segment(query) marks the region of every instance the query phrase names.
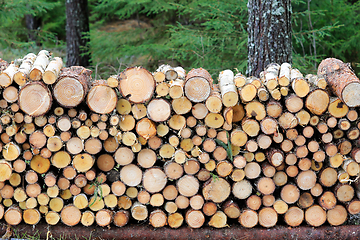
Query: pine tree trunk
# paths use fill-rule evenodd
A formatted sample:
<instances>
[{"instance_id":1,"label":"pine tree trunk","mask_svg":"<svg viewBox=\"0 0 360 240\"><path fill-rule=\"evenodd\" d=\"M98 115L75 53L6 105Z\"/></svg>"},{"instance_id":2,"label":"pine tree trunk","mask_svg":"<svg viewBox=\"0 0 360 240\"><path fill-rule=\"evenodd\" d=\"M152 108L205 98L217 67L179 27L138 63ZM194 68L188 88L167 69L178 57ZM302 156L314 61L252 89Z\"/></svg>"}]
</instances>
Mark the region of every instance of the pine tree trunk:
<instances>
[{"instance_id":1,"label":"pine tree trunk","mask_svg":"<svg viewBox=\"0 0 360 240\"><path fill-rule=\"evenodd\" d=\"M248 75L259 76L259 74L269 63L276 62L280 63L287 62L291 63L292 59L291 54L292 49L291 36L291 5L290 0L271 1L249 0L248 3L248 12L249 16L248 21L248 31L249 35L248 40Z\"/></svg>"},{"instance_id":2,"label":"pine tree trunk","mask_svg":"<svg viewBox=\"0 0 360 240\"><path fill-rule=\"evenodd\" d=\"M90 62L90 55L85 52L87 52L86 48L85 48L89 41L89 39L85 37L84 33L89 33L88 0L70 0L66 2L66 28L67 50L67 66L81 65L82 66L89 66Z\"/></svg>"}]
</instances>

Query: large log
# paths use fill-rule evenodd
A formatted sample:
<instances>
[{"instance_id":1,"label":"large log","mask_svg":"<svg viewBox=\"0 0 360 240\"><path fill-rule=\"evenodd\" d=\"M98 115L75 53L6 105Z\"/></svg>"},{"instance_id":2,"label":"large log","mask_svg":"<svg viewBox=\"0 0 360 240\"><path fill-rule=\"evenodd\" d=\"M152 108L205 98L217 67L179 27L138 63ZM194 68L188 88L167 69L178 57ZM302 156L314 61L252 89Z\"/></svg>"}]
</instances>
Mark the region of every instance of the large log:
<instances>
[{"instance_id":1,"label":"large log","mask_svg":"<svg viewBox=\"0 0 360 240\"><path fill-rule=\"evenodd\" d=\"M120 82L118 87L120 92L124 98L128 98L131 102L136 103L143 103L151 99L153 95L155 87L155 81L151 73L145 69L141 67L131 67L133 68L128 68L121 73L119 77L120 78Z\"/></svg>"},{"instance_id":2,"label":"large log","mask_svg":"<svg viewBox=\"0 0 360 240\"><path fill-rule=\"evenodd\" d=\"M34 81L36 82L30 82L23 86L20 91L18 100L20 109L24 112L30 116L35 117L43 115L49 111L51 107L52 103L52 95L50 91L43 83Z\"/></svg>"},{"instance_id":3,"label":"large log","mask_svg":"<svg viewBox=\"0 0 360 240\"><path fill-rule=\"evenodd\" d=\"M83 67L79 66L74 66L67 68L63 68L59 74L59 75L53 89L53 94L58 103L64 107L68 107L69 108L78 106L84 99L87 94L89 90L89 86L91 79L91 75L92 71Z\"/></svg>"},{"instance_id":4,"label":"large log","mask_svg":"<svg viewBox=\"0 0 360 240\"><path fill-rule=\"evenodd\" d=\"M355 73L351 69L348 64L346 64L339 59L331 58L327 58L321 62L318 68L318 74L323 75L329 86L332 90L344 103L350 107L355 107L360 106L360 82Z\"/></svg>"}]
</instances>

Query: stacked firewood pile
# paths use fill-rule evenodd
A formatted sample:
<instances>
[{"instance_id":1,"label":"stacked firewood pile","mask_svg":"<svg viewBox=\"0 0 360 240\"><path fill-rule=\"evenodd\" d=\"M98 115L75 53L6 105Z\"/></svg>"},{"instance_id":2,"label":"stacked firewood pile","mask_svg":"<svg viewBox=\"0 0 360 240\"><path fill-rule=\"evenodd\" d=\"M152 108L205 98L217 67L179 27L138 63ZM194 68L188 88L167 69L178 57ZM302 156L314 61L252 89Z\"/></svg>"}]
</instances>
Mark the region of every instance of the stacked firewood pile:
<instances>
[{"instance_id":1,"label":"stacked firewood pile","mask_svg":"<svg viewBox=\"0 0 360 240\"><path fill-rule=\"evenodd\" d=\"M360 157L360 124L357 107L360 103L360 82L346 64L336 59L326 59L320 64L318 75L304 75L289 64L270 64L257 79L227 70L219 73L218 84L214 84L211 76L204 68L193 69L187 73L182 67L161 66L154 74L141 67L133 67L105 80L92 80L90 70L80 66L63 67L62 59L51 55L44 50L35 55L31 53L11 63L0 62L0 84L2 88L0 127L1 136L0 187L0 217L12 226L23 222L33 225L44 219L50 226L62 222L70 227L78 224L107 226L111 224L120 227L132 221L148 221L152 226L178 228L186 223L192 229L207 225L220 228L236 223L248 228L256 226L272 227L281 222L293 227L298 226L304 222L312 226L344 224L349 215L360 213L360 185L358 181Z\"/></svg>"}]
</instances>

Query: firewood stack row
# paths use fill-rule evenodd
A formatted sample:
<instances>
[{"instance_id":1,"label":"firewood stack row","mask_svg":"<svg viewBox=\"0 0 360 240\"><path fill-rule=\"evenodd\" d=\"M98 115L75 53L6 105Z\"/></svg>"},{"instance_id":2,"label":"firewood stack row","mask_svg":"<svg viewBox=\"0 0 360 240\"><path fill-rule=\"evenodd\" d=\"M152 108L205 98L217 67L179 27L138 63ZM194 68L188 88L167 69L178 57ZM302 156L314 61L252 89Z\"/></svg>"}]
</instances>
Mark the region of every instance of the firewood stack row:
<instances>
[{"instance_id":1,"label":"firewood stack row","mask_svg":"<svg viewBox=\"0 0 360 240\"><path fill-rule=\"evenodd\" d=\"M259 78L248 77L227 69L219 73L217 85L205 68L192 69L187 74L182 67L161 66L153 74L141 67L132 67L105 80L92 80L90 70L80 66L63 67L62 60L43 50L37 55L31 53L9 64L0 61L2 94L0 102L1 113L0 215L10 226L23 222L33 225L43 218L50 226L61 222L69 226L78 224L107 226L111 224L121 227L130 222L147 221L154 227L168 226L174 229L186 224L193 229L208 225L218 229L236 223L250 229L258 225L269 228L282 221L293 228L305 222L314 227L327 223L334 226L344 224L349 215L360 213L360 185L358 180L360 157L360 124L357 107L360 103L360 82L347 65L336 59L326 59L320 64L318 75L304 75L288 63L268 65Z\"/></svg>"}]
</instances>

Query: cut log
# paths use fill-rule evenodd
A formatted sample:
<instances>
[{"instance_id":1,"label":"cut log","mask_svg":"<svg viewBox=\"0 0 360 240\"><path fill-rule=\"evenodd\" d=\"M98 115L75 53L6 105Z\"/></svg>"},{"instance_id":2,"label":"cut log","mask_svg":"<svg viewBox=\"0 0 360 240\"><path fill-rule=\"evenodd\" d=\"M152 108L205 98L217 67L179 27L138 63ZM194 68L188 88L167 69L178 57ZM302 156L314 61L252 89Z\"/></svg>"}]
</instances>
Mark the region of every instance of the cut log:
<instances>
[{"instance_id":1,"label":"cut log","mask_svg":"<svg viewBox=\"0 0 360 240\"><path fill-rule=\"evenodd\" d=\"M259 216L258 214L259 220L259 224L262 226L267 228L275 226L276 222L277 224L278 216L276 212L273 208L269 207L265 207L259 211Z\"/></svg>"},{"instance_id":2,"label":"cut log","mask_svg":"<svg viewBox=\"0 0 360 240\"><path fill-rule=\"evenodd\" d=\"M330 98L330 103L328 107L328 111L332 117L339 118L345 117L349 110L348 106L342 102L339 98Z\"/></svg>"},{"instance_id":3,"label":"cut log","mask_svg":"<svg viewBox=\"0 0 360 240\"><path fill-rule=\"evenodd\" d=\"M344 103L350 107L355 107L359 106L359 102L360 100L358 92L360 87L360 80L356 76L356 74L350 69L348 65L344 63L340 60L333 58L327 58L321 62L318 68L318 74L323 75L329 86L332 90Z\"/></svg>"},{"instance_id":4,"label":"cut log","mask_svg":"<svg viewBox=\"0 0 360 240\"><path fill-rule=\"evenodd\" d=\"M223 105L226 107L231 107L236 105L238 101L238 95L235 84L234 83L234 73L230 70L225 70L219 73L219 84Z\"/></svg>"},{"instance_id":5,"label":"cut log","mask_svg":"<svg viewBox=\"0 0 360 240\"><path fill-rule=\"evenodd\" d=\"M190 70L186 76L186 78L184 88L186 97L191 101L194 102L202 102L206 100L209 96L211 91L212 83L213 81L210 74L206 70L202 68L197 68L199 69L194 69Z\"/></svg>"},{"instance_id":6,"label":"cut log","mask_svg":"<svg viewBox=\"0 0 360 240\"><path fill-rule=\"evenodd\" d=\"M321 89L315 89L309 93L306 99L305 104L306 108L312 113L318 115L322 115L327 109L329 104L330 98L329 100L329 95L325 90Z\"/></svg>"},{"instance_id":7,"label":"cut log","mask_svg":"<svg viewBox=\"0 0 360 240\"><path fill-rule=\"evenodd\" d=\"M49 51L45 50L41 50L38 54L30 71L29 78L33 81L37 81L41 80L44 73L50 61L50 58L51 54Z\"/></svg>"},{"instance_id":8,"label":"cut log","mask_svg":"<svg viewBox=\"0 0 360 240\"><path fill-rule=\"evenodd\" d=\"M103 209L99 211L98 211L95 216L95 220L98 225L102 227L108 226L112 221L113 216L113 212L111 210L107 209Z\"/></svg>"},{"instance_id":9,"label":"cut log","mask_svg":"<svg viewBox=\"0 0 360 240\"><path fill-rule=\"evenodd\" d=\"M182 225L184 218L180 213L173 213L168 216L168 225L172 228L178 228Z\"/></svg>"},{"instance_id":10,"label":"cut log","mask_svg":"<svg viewBox=\"0 0 360 240\"><path fill-rule=\"evenodd\" d=\"M327 212L326 217L327 215L327 220L331 226L338 226L344 224L347 219L347 210L341 205L337 205L332 209L328 211Z\"/></svg>"},{"instance_id":11,"label":"cut log","mask_svg":"<svg viewBox=\"0 0 360 240\"><path fill-rule=\"evenodd\" d=\"M114 225L118 227L122 227L126 225L128 223L130 216L129 217L129 212L124 210L122 210L115 212L115 213L113 217L113 221Z\"/></svg>"},{"instance_id":12,"label":"cut log","mask_svg":"<svg viewBox=\"0 0 360 240\"><path fill-rule=\"evenodd\" d=\"M58 77L63 66L63 63L62 58L58 57L54 57L49 63L44 72L42 78L45 84L51 84L55 83Z\"/></svg>"},{"instance_id":13,"label":"cut log","mask_svg":"<svg viewBox=\"0 0 360 240\"><path fill-rule=\"evenodd\" d=\"M227 216L224 212L220 211L217 211L211 218L209 222L209 226L211 226L215 228L223 228L227 226Z\"/></svg>"},{"instance_id":14,"label":"cut log","mask_svg":"<svg viewBox=\"0 0 360 240\"><path fill-rule=\"evenodd\" d=\"M151 100L147 107L147 114L150 119L156 122L163 122L169 119L171 113L171 109L170 105L166 100L162 99L154 99L152 100Z\"/></svg>"},{"instance_id":15,"label":"cut log","mask_svg":"<svg viewBox=\"0 0 360 240\"><path fill-rule=\"evenodd\" d=\"M316 174L314 171L308 170L309 171L304 171L300 172L296 179L297 182L297 186L302 190L309 190L315 186L317 178Z\"/></svg>"},{"instance_id":16,"label":"cut log","mask_svg":"<svg viewBox=\"0 0 360 240\"><path fill-rule=\"evenodd\" d=\"M304 212L303 210L299 208L294 206L295 207L291 207L285 214L284 219L286 223L290 226L295 227L299 226L303 221L304 219Z\"/></svg>"},{"instance_id":17,"label":"cut log","mask_svg":"<svg viewBox=\"0 0 360 240\"><path fill-rule=\"evenodd\" d=\"M204 185L202 192L205 200L212 200L213 202L218 203L222 202L227 199L230 194L231 190L230 189L230 185L226 180L222 178L218 178L215 180L211 177Z\"/></svg>"},{"instance_id":18,"label":"cut log","mask_svg":"<svg viewBox=\"0 0 360 240\"><path fill-rule=\"evenodd\" d=\"M10 225L18 225L22 220L22 213L21 209L17 206L14 205L7 209L4 214L4 218L7 224L8 223Z\"/></svg>"},{"instance_id":19,"label":"cut log","mask_svg":"<svg viewBox=\"0 0 360 240\"><path fill-rule=\"evenodd\" d=\"M137 103L143 103L151 99L153 95L155 88L155 82L154 78L150 72L145 69L141 67L131 67L133 68L128 68L121 73L119 77L120 78L120 82L118 87L120 92L124 98L128 98L130 102Z\"/></svg>"},{"instance_id":20,"label":"cut log","mask_svg":"<svg viewBox=\"0 0 360 240\"><path fill-rule=\"evenodd\" d=\"M138 202L136 202L132 205L131 210L131 214L134 219L140 221L147 219L148 215L148 211L146 206Z\"/></svg>"},{"instance_id":21,"label":"cut log","mask_svg":"<svg viewBox=\"0 0 360 240\"><path fill-rule=\"evenodd\" d=\"M193 210L191 209L186 212L185 219L190 228L199 228L204 225L205 219L205 218L202 212L198 210Z\"/></svg>"},{"instance_id":22,"label":"cut log","mask_svg":"<svg viewBox=\"0 0 360 240\"><path fill-rule=\"evenodd\" d=\"M146 170L144 174L143 175L143 186L147 191L151 193L155 193L161 191L165 186L167 182L167 178L165 173L161 170L158 168L151 168L147 170Z\"/></svg>"},{"instance_id":23,"label":"cut log","mask_svg":"<svg viewBox=\"0 0 360 240\"><path fill-rule=\"evenodd\" d=\"M291 184L286 184L282 189L280 195L281 195L281 199L287 203L288 204L292 204L299 200L300 194L300 190L295 185Z\"/></svg>"},{"instance_id":24,"label":"cut log","mask_svg":"<svg viewBox=\"0 0 360 240\"><path fill-rule=\"evenodd\" d=\"M149 222L153 227L157 228L165 226L167 223L167 217L165 213L162 210L158 209L151 212L149 218Z\"/></svg>"},{"instance_id":25,"label":"cut log","mask_svg":"<svg viewBox=\"0 0 360 240\"><path fill-rule=\"evenodd\" d=\"M52 96L49 90L43 83L39 82L29 82L21 88L18 99L19 103L20 109L27 114L33 117L37 117L38 116L43 115L49 111L51 107L52 101Z\"/></svg>"},{"instance_id":26,"label":"cut log","mask_svg":"<svg viewBox=\"0 0 360 240\"><path fill-rule=\"evenodd\" d=\"M245 108L247 117L251 118L252 117L259 121L265 118L266 117L266 113L265 106L261 103L257 101L253 101L247 104L246 104Z\"/></svg>"},{"instance_id":27,"label":"cut log","mask_svg":"<svg viewBox=\"0 0 360 240\"><path fill-rule=\"evenodd\" d=\"M190 197L195 195L198 192L199 188L199 182L194 176L188 175L184 175L184 176L180 178L177 182L177 186L179 193L186 197ZM206 200L206 197L205 198Z\"/></svg>"},{"instance_id":28,"label":"cut log","mask_svg":"<svg viewBox=\"0 0 360 240\"><path fill-rule=\"evenodd\" d=\"M155 123L151 121L151 120L147 118L144 118L137 122L136 127L136 131L138 134L140 136L147 140L150 138L155 136L157 131Z\"/></svg>"},{"instance_id":29,"label":"cut log","mask_svg":"<svg viewBox=\"0 0 360 240\"><path fill-rule=\"evenodd\" d=\"M9 179L10 179L10 178L12 174L12 167L10 163L8 161L4 160L0 160L0 181L3 182Z\"/></svg>"},{"instance_id":30,"label":"cut log","mask_svg":"<svg viewBox=\"0 0 360 240\"><path fill-rule=\"evenodd\" d=\"M14 63L11 63L5 70L0 73L0 86L5 87L7 87L11 85L14 79L14 76L18 70L18 66Z\"/></svg>"},{"instance_id":31,"label":"cut log","mask_svg":"<svg viewBox=\"0 0 360 240\"><path fill-rule=\"evenodd\" d=\"M121 169L120 174L120 178L122 182L128 186L135 186L137 185L141 182L143 174L140 168L133 164L128 164Z\"/></svg>"},{"instance_id":32,"label":"cut log","mask_svg":"<svg viewBox=\"0 0 360 240\"><path fill-rule=\"evenodd\" d=\"M61 220L65 225L70 226L74 226L80 222L82 215L79 209L73 205L68 205L63 208L60 215L61 216Z\"/></svg>"},{"instance_id":33,"label":"cut log","mask_svg":"<svg viewBox=\"0 0 360 240\"><path fill-rule=\"evenodd\" d=\"M259 218L257 212L253 210L247 209L241 213L241 214L238 220L240 224L244 227L248 228L252 228L256 226L258 223Z\"/></svg>"},{"instance_id":34,"label":"cut log","mask_svg":"<svg viewBox=\"0 0 360 240\"><path fill-rule=\"evenodd\" d=\"M214 84L211 90L210 96L206 99L205 104L208 110L213 113L218 113L221 111L222 107L223 106L221 97L219 88L217 84Z\"/></svg>"},{"instance_id":35,"label":"cut log","mask_svg":"<svg viewBox=\"0 0 360 240\"><path fill-rule=\"evenodd\" d=\"M236 198L241 199L246 199L250 196L252 192L252 188L251 183L247 180L244 179L244 180L237 182L235 182L232 188L232 192Z\"/></svg>"},{"instance_id":36,"label":"cut log","mask_svg":"<svg viewBox=\"0 0 360 240\"><path fill-rule=\"evenodd\" d=\"M101 114L105 114L109 113L113 111L117 105L117 96L115 90L108 86L107 86L105 81L101 80L96 80L92 85L91 89L90 89L86 100L87 104L92 111Z\"/></svg>"},{"instance_id":37,"label":"cut log","mask_svg":"<svg viewBox=\"0 0 360 240\"><path fill-rule=\"evenodd\" d=\"M308 224L312 226L316 227L320 226L325 223L326 219L326 212L318 205L313 205L305 211L305 219Z\"/></svg>"}]
</instances>

